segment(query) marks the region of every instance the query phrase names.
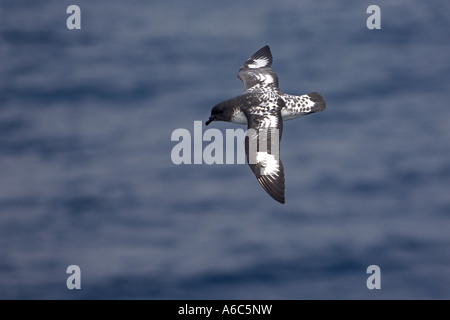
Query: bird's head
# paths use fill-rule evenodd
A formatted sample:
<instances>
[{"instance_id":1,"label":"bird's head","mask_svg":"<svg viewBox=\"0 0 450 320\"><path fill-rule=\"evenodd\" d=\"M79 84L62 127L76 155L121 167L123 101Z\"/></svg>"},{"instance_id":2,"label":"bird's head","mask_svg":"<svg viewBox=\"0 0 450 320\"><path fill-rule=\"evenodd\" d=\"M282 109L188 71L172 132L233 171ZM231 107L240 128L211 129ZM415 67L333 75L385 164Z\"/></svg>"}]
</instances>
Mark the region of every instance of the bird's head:
<instances>
[{"instance_id":1,"label":"bird's head","mask_svg":"<svg viewBox=\"0 0 450 320\"><path fill-rule=\"evenodd\" d=\"M226 106L220 103L213 107L211 111L211 115L205 124L208 125L213 121L230 121L232 117L232 111L230 108L226 108Z\"/></svg>"}]
</instances>

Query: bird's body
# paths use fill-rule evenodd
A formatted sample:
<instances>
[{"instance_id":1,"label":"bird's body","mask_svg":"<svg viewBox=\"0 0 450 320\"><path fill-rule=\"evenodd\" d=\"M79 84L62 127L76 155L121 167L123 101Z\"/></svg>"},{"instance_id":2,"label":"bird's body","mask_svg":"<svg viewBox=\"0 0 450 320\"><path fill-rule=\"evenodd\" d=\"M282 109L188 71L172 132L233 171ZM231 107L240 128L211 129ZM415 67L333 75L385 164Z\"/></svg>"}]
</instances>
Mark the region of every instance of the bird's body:
<instances>
[{"instance_id":1,"label":"bird's body","mask_svg":"<svg viewBox=\"0 0 450 320\"><path fill-rule=\"evenodd\" d=\"M254 134L247 134L245 146L248 163L263 188L277 201L281 203L285 202L284 189L285 191L284 169L279 154L279 144L282 134L283 122L325 109L326 103L322 96L316 92L298 96L286 94L280 91L278 84L278 77L271 68L273 59L269 47L265 46L249 58L239 71L238 76L244 83L244 94L222 102L213 107L210 117L206 125L213 121L225 121L240 124L248 124L248 129Z\"/></svg>"}]
</instances>

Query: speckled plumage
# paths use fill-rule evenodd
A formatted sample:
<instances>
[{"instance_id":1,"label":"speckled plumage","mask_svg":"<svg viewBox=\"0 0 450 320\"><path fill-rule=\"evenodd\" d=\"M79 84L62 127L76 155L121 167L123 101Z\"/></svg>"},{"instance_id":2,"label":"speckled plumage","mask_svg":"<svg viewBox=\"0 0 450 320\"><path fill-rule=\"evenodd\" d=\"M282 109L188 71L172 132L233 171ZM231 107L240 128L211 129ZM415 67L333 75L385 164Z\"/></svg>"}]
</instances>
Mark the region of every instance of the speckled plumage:
<instances>
[{"instance_id":1,"label":"speckled plumage","mask_svg":"<svg viewBox=\"0 0 450 320\"><path fill-rule=\"evenodd\" d=\"M249 165L262 186L272 198L281 203L285 203L285 188L284 169L279 154L279 144L282 134L283 122L288 120L326 109L326 103L322 96L316 92L298 96L286 94L280 91L278 84L278 77L271 67L273 60L270 48L266 45L250 57L239 70L238 77L244 82L244 94L222 102L213 107L210 117L206 125L213 121L224 121L248 125L248 131L245 143L245 148Z\"/></svg>"}]
</instances>

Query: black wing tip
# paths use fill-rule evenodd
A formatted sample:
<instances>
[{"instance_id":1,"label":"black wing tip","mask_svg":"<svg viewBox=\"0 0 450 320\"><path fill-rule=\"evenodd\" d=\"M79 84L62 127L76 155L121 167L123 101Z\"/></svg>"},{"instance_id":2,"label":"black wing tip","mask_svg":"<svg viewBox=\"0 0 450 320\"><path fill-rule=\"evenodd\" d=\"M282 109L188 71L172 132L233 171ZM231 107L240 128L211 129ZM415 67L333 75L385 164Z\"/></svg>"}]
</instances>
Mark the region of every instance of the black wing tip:
<instances>
[{"instance_id":1,"label":"black wing tip","mask_svg":"<svg viewBox=\"0 0 450 320\"><path fill-rule=\"evenodd\" d=\"M262 176L258 178L258 181L264 189L273 199L282 204L286 203L285 202L285 186L284 175L283 175L280 180L272 180L267 177L269 176Z\"/></svg>"},{"instance_id":2,"label":"black wing tip","mask_svg":"<svg viewBox=\"0 0 450 320\"><path fill-rule=\"evenodd\" d=\"M253 60L258 59L264 57L268 58L269 63L269 67L273 62L273 59L271 51L269 46L267 45L266 45L260 49L252 55L250 59Z\"/></svg>"},{"instance_id":3,"label":"black wing tip","mask_svg":"<svg viewBox=\"0 0 450 320\"><path fill-rule=\"evenodd\" d=\"M267 45L264 46L252 55L254 56L252 57L259 57L267 55L271 55L271 51L269 46Z\"/></svg>"},{"instance_id":4,"label":"black wing tip","mask_svg":"<svg viewBox=\"0 0 450 320\"><path fill-rule=\"evenodd\" d=\"M285 197L283 193L282 197L276 198L272 196L273 199L282 204L285 204Z\"/></svg>"}]
</instances>

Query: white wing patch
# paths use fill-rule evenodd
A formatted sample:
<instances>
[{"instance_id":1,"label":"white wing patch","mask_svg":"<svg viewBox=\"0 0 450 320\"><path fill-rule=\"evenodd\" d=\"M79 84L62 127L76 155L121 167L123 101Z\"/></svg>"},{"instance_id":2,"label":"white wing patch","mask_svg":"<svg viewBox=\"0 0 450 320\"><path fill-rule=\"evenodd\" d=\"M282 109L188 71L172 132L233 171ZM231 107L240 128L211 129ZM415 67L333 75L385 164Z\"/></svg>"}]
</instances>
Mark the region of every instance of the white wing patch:
<instances>
[{"instance_id":1,"label":"white wing patch","mask_svg":"<svg viewBox=\"0 0 450 320\"><path fill-rule=\"evenodd\" d=\"M248 67L253 69L258 68L260 68L268 66L270 62L268 58L263 57L261 58L256 59L250 64L248 64Z\"/></svg>"},{"instance_id":2,"label":"white wing patch","mask_svg":"<svg viewBox=\"0 0 450 320\"><path fill-rule=\"evenodd\" d=\"M257 156L256 159L257 163L261 165L261 175L278 175L279 169L279 160L277 156L275 155L269 154L266 152L257 152Z\"/></svg>"},{"instance_id":3,"label":"white wing patch","mask_svg":"<svg viewBox=\"0 0 450 320\"><path fill-rule=\"evenodd\" d=\"M257 78L261 83L263 85L269 85L274 83L275 82L273 77L269 74L259 74L258 73Z\"/></svg>"}]
</instances>

